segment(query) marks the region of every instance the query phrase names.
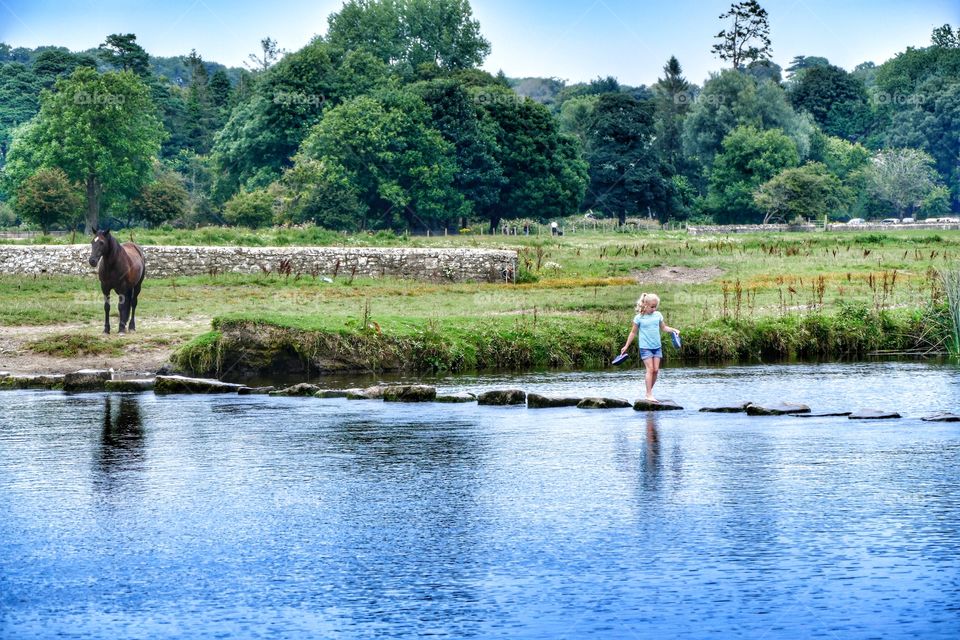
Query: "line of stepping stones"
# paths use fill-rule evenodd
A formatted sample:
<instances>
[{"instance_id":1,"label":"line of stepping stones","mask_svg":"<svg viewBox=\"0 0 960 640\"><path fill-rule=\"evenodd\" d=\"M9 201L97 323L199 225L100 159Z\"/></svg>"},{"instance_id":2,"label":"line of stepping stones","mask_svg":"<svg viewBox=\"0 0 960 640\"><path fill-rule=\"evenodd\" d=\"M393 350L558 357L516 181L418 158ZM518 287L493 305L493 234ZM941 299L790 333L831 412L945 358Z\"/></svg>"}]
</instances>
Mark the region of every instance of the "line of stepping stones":
<instances>
[{"instance_id":1,"label":"line of stepping stones","mask_svg":"<svg viewBox=\"0 0 960 640\"><path fill-rule=\"evenodd\" d=\"M254 387L215 380L172 375L159 375L154 378L134 379L114 379L111 370L81 370L65 374L20 375L0 371L0 389L55 389L70 392L100 391L137 392L153 391L157 394L214 394L233 393L241 395L261 394L325 398L346 398L350 400L382 400L388 402L430 402L453 403L476 402L480 405L501 406L525 404L529 409L572 407L584 409L601 409L632 408L638 411L658 411L683 410L681 406L670 400L652 402L642 399L631 402L617 398L548 396L516 389L491 390L477 395L467 392L438 395L435 387L417 384L376 385L371 387L336 390L323 389L316 385L301 383L280 389L273 387ZM751 416L789 415L806 418L836 416L852 419L901 419L900 413L868 409L852 412L833 412L813 413L808 405L784 402L769 404L741 402L734 404L700 408L700 412L729 413L745 413ZM952 413L937 413L920 419L933 422L958 422L960 416Z\"/></svg>"}]
</instances>

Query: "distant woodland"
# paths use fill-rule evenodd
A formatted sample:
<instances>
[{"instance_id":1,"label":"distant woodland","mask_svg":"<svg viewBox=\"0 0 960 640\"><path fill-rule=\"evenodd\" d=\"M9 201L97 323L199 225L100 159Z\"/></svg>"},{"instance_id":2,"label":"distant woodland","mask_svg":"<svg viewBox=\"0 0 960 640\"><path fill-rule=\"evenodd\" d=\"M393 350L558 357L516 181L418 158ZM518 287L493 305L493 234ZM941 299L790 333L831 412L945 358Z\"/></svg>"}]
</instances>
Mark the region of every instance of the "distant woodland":
<instances>
[{"instance_id":1,"label":"distant woodland","mask_svg":"<svg viewBox=\"0 0 960 640\"><path fill-rule=\"evenodd\" d=\"M266 36L245 69L228 68L191 53L175 58L152 57L131 34L109 34L98 48L78 53L54 46L24 49L0 43L0 227L63 229L104 226L315 225L334 230L457 230L509 220L550 221L588 212L600 219L654 218L662 222L753 223L807 219L935 217L960 212L960 34L947 24L932 31L931 39L878 64L867 60L848 71L811 52L782 69L770 60L774 47L766 10L754 0L732 4L716 23L722 31L702 48L717 59L717 70L699 84L684 76L681 60L665 58L661 75L653 86L627 87L611 76L573 85L557 78L511 78L479 69L491 49L467 0L350 0L329 17L326 35L291 53Z\"/></svg>"}]
</instances>

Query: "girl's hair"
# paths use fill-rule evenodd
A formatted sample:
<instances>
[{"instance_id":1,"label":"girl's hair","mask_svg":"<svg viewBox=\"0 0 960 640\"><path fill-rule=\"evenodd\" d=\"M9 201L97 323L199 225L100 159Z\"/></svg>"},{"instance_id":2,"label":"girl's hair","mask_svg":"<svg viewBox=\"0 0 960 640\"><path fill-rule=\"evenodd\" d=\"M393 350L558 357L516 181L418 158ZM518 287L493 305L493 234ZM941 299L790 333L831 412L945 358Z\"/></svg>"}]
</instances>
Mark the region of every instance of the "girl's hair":
<instances>
[{"instance_id":1,"label":"girl's hair","mask_svg":"<svg viewBox=\"0 0 960 640\"><path fill-rule=\"evenodd\" d=\"M654 293L643 293L637 301L635 309L638 312L642 312L644 304L648 301L655 301L659 306L660 299L658 295Z\"/></svg>"}]
</instances>

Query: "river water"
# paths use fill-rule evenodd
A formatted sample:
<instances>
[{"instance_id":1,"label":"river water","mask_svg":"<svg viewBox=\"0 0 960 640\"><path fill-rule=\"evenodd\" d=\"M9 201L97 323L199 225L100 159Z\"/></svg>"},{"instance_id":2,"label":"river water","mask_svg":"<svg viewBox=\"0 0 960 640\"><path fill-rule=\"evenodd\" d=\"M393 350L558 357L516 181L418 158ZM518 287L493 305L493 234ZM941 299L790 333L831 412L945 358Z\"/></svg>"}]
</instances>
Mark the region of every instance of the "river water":
<instances>
[{"instance_id":1,"label":"river water","mask_svg":"<svg viewBox=\"0 0 960 640\"><path fill-rule=\"evenodd\" d=\"M921 422L921 416L960 408L960 370L915 362L665 369L656 391L687 407L677 412L594 411L282 398L4 392L0 399L0 638L400 638L417 637L630 638L955 638L960 636L960 424ZM442 390L518 387L529 391L636 398L642 383L641 371L618 371L448 378L437 382ZM739 400L807 402L815 410L897 409L905 418L887 421L704 414L698 407Z\"/></svg>"}]
</instances>

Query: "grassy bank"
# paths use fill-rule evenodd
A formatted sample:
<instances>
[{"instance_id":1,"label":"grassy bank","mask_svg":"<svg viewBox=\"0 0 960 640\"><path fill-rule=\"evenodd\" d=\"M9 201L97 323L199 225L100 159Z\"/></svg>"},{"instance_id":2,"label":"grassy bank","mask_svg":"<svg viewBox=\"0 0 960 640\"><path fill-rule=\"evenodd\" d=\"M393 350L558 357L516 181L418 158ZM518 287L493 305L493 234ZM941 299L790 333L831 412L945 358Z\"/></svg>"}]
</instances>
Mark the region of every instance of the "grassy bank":
<instances>
[{"instance_id":1,"label":"grassy bank","mask_svg":"<svg viewBox=\"0 0 960 640\"><path fill-rule=\"evenodd\" d=\"M175 358L193 371L220 371L238 335L252 345L264 331L263 353L285 353L281 363L319 366L324 352L352 355L344 361L362 370L400 366L414 370L460 370L486 368L577 367L603 363L623 345L637 296L643 291L659 292L666 321L683 330L683 357L693 359L762 359L786 357L855 357L879 351L943 352L951 330L946 326L945 297L938 270L953 267L960 252L959 232L900 232L832 235L828 233L691 237L678 232L581 233L555 238L515 236L470 236L438 238L357 235L344 240L352 244L401 244L405 246L472 246L517 249L521 265L518 284L435 284L386 279L357 279L329 274L232 274L147 280L137 311L143 336L157 320L210 319L216 332L185 346ZM99 325L102 321L102 301L92 273L88 278L0 276L0 325ZM309 230L272 230L282 244ZM225 230L199 231L214 239Z\"/></svg>"}]
</instances>

